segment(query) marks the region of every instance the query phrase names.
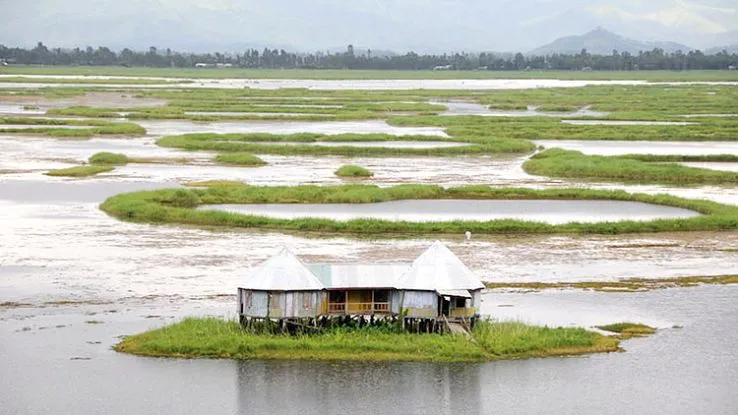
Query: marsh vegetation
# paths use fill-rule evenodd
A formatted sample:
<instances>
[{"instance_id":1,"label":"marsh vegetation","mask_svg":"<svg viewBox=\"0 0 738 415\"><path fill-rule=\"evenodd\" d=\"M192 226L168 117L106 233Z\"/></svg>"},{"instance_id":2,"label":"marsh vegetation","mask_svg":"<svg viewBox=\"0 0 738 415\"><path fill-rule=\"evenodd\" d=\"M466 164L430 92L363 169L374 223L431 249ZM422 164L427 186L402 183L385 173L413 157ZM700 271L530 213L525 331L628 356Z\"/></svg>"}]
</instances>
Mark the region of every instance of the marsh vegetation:
<instances>
[{"instance_id":1,"label":"marsh vegetation","mask_svg":"<svg viewBox=\"0 0 738 415\"><path fill-rule=\"evenodd\" d=\"M621 350L617 339L578 328L556 328L531 326L516 322L478 322L472 331L470 340L461 335L411 334L392 327L334 328L317 334L293 336L249 333L235 322L212 318L186 318L181 322L140 334L127 337L115 347L116 351L147 356L193 358L316 360L409 361L465 362L588 354Z\"/></svg>"}]
</instances>

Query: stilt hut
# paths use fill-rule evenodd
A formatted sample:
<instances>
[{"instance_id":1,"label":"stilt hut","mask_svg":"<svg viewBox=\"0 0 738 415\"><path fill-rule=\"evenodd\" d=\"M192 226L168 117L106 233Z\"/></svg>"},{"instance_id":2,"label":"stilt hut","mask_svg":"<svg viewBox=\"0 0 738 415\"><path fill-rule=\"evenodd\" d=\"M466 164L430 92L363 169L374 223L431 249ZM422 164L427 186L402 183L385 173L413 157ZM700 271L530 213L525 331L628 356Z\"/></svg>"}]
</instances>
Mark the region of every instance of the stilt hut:
<instances>
[{"instance_id":1,"label":"stilt hut","mask_svg":"<svg viewBox=\"0 0 738 415\"><path fill-rule=\"evenodd\" d=\"M408 318L419 318L471 319L478 316L478 310L481 303L481 293L484 286L480 279L473 274L464 263L443 244L437 240L433 245L420 255L403 275L397 286L403 297L402 303Z\"/></svg>"},{"instance_id":2,"label":"stilt hut","mask_svg":"<svg viewBox=\"0 0 738 415\"><path fill-rule=\"evenodd\" d=\"M478 314L483 284L445 245L437 241L411 263L397 264L304 264L286 248L252 271L238 290L238 302L240 321L245 325L261 321L302 326L340 319L390 319L403 318L416 328L418 324L429 330L436 330L440 321L474 321Z\"/></svg>"},{"instance_id":3,"label":"stilt hut","mask_svg":"<svg viewBox=\"0 0 738 415\"><path fill-rule=\"evenodd\" d=\"M286 249L282 249L278 254L272 257L251 272L238 291L239 314L243 323L252 319L274 320L314 318L325 312L327 304L327 294L323 285L315 276L296 256Z\"/></svg>"}]
</instances>

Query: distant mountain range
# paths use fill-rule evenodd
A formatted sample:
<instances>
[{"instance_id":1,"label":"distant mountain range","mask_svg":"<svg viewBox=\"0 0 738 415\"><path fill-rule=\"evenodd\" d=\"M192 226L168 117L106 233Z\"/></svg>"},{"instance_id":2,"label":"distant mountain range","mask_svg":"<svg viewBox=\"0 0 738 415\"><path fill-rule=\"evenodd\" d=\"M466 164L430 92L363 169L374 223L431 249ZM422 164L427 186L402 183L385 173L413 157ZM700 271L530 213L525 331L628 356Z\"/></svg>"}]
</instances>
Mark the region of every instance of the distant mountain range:
<instances>
[{"instance_id":1,"label":"distant mountain range","mask_svg":"<svg viewBox=\"0 0 738 415\"><path fill-rule=\"evenodd\" d=\"M602 28L597 28L582 35L569 36L560 38L550 43L530 51L530 54L539 55L547 55L553 53L564 53L571 54L578 53L584 49L589 53L594 54L607 55L611 54L614 50L636 54L640 51L648 51L658 47L668 53L675 52L679 50L686 52L695 48L673 42L656 42L652 41L648 42L631 39L623 37Z\"/></svg>"},{"instance_id":2,"label":"distant mountain range","mask_svg":"<svg viewBox=\"0 0 738 415\"><path fill-rule=\"evenodd\" d=\"M601 26L628 38L650 42L665 40L702 49L738 43L738 0L365 0L76 0L0 0L0 15L3 19L0 43L10 46L34 46L39 40L51 47L79 47L104 45L117 49L126 47L143 50L153 46L183 51L201 51L241 52L246 48L266 46L294 51L318 51L350 44L378 50L433 52L528 51L555 39ZM625 50L644 46L616 42L614 48Z\"/></svg>"}]
</instances>

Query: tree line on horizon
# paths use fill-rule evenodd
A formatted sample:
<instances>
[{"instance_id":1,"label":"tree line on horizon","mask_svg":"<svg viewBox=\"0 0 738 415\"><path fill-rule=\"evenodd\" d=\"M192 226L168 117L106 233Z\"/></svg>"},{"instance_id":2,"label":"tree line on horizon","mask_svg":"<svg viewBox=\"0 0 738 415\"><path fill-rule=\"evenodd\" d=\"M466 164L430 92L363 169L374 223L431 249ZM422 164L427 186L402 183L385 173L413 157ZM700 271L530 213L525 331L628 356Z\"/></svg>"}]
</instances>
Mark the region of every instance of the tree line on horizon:
<instances>
[{"instance_id":1,"label":"tree line on horizon","mask_svg":"<svg viewBox=\"0 0 738 415\"><path fill-rule=\"evenodd\" d=\"M262 50L250 49L241 54L205 53L185 53L151 47L146 51L136 51L126 48L118 53L107 47L74 49L49 48L39 41L35 48L29 49L0 45L0 61L12 64L149 67L167 67L184 68L208 66L228 66L246 68L267 68L413 70L441 69L446 70L484 70L501 71L524 70L613 70L618 71L641 70L712 70L734 68L738 62L738 54L723 51L713 54L706 54L698 50L686 52L678 51L669 53L659 48L634 54L614 50L608 55L591 54L585 49L575 54L557 53L539 55L480 53L424 54L409 52L402 55L374 55L371 50L357 54L351 44L345 52L332 53L328 52L298 53L266 48Z\"/></svg>"}]
</instances>

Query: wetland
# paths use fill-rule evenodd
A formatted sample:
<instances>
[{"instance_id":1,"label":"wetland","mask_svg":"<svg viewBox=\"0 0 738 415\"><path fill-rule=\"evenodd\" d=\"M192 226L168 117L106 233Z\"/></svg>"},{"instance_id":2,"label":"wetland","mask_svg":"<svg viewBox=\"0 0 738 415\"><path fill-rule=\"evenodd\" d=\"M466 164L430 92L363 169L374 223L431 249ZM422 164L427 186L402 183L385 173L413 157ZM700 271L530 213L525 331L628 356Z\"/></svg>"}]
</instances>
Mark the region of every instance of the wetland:
<instances>
[{"instance_id":1,"label":"wetland","mask_svg":"<svg viewBox=\"0 0 738 415\"><path fill-rule=\"evenodd\" d=\"M582 412L616 414L627 408L635 413L735 413L736 405L730 387L738 369L734 351L738 255L738 190L728 181L681 183L665 180L622 183L618 173L584 179L523 170L537 146L582 151L583 156L629 156L649 166L669 162L730 173L736 157L736 117L709 115L735 113L736 87L732 85L593 81L594 75L577 80L301 80L191 79L215 73L205 71L175 79L119 84L44 83L50 74L1 86L0 110L9 116L0 127L21 126L0 136L0 254L0 325L3 373L0 377L0 406L12 413L133 413L172 410L172 393L178 412L348 412L376 411L565 413L575 401ZM310 262L390 263L418 254L431 239L442 239L488 286L480 312L497 320L591 332L621 321L637 321L658 329L650 338L621 340L623 352L578 357L468 363L424 362L245 361L153 359L114 352L121 337L163 328L190 316L231 321L235 313L233 291L245 269L257 265L285 244ZM293 215L348 203L345 209L327 214L333 219L354 209L392 204L385 211L424 216L435 207L450 220L427 226L404 218L365 221L349 232L326 219L274 226L281 219L265 218L232 226L242 216L216 211L217 223L199 220L203 209L226 203L259 208L273 203ZM491 221L490 228L452 220L461 213L478 214L488 202L503 205L507 211L582 221L603 212L621 221L533 226L522 220ZM129 163L104 164L115 169L92 177L49 177L47 171L83 165L98 152L122 153ZM264 147L224 149L160 146L157 141L194 133L214 135L213 140ZM216 158L248 151L267 164L257 167L221 166ZM361 166L375 174L354 185L334 174L343 165ZM354 147L342 153L266 149L302 147ZM688 218L663 218L661 209L687 210ZM378 157L375 148L409 147L415 155L392 151ZM611 125L571 125L565 119L609 121ZM264 120L224 118L260 116L256 112L284 118ZM476 146L500 149L476 153L458 150ZM642 122L690 122L686 125L646 125ZM76 394L58 386L68 383L73 375ZM676 73L665 73L660 81L678 81ZM338 402L336 395L351 395L357 399ZM632 220L634 214L650 214L646 221ZM197 198L175 199L180 191ZM309 139L283 136L309 133ZM281 399L288 390L296 400ZM736 81L722 76L705 80ZM462 233L473 229L470 242ZM376 237L389 231L397 237Z\"/></svg>"}]
</instances>

